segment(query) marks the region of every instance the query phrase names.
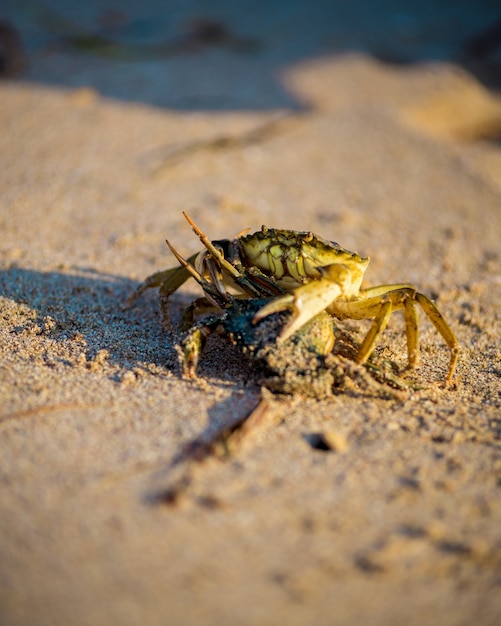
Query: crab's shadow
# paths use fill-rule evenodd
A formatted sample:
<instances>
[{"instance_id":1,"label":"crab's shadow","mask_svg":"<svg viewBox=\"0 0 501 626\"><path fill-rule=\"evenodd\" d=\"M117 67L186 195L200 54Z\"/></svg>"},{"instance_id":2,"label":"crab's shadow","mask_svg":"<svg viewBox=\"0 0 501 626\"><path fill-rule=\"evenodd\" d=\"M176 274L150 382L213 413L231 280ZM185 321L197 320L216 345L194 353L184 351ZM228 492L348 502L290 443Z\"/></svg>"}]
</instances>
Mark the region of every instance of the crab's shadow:
<instances>
[{"instance_id":1,"label":"crab's shadow","mask_svg":"<svg viewBox=\"0 0 501 626\"><path fill-rule=\"evenodd\" d=\"M90 268L73 267L66 270L45 272L15 267L0 272L0 295L5 298L4 311L4 324L9 332L20 333L40 328L44 337L60 342L78 339L82 343L87 358L92 359L103 349L109 353L109 362L127 370L145 362L151 363L175 370L177 360L172 333L162 328L156 293L145 294L136 306L124 307L127 299L137 286L137 282L126 277L99 272ZM173 296L173 308L183 308L185 295ZM18 305L9 313L9 300Z\"/></svg>"},{"instance_id":2,"label":"crab's shadow","mask_svg":"<svg viewBox=\"0 0 501 626\"><path fill-rule=\"evenodd\" d=\"M0 271L0 296L4 297L2 326L9 332L36 334L58 342L79 341L87 360L91 361L104 349L108 354L107 361L124 371L151 364L181 376L176 345L180 338L177 328L183 311L193 301L193 294L177 292L169 299L170 330L162 319L157 291L153 289L145 293L129 307L127 301L140 283L127 277L100 272L91 268L73 267L60 271L39 271L16 267ZM248 358L221 337L214 336L209 338L198 368L199 378L210 379L212 384L225 386L230 385L239 387L251 385ZM9 309L9 301L18 305Z\"/></svg>"}]
</instances>

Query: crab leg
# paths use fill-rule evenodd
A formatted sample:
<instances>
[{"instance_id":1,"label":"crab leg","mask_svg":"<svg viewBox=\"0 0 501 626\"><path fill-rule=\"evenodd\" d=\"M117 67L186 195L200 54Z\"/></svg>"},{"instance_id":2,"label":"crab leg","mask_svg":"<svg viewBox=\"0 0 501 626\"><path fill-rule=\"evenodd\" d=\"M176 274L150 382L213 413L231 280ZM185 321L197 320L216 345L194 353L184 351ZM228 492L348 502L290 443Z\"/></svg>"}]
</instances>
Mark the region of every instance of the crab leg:
<instances>
[{"instance_id":1,"label":"crab leg","mask_svg":"<svg viewBox=\"0 0 501 626\"><path fill-rule=\"evenodd\" d=\"M126 308L130 306L147 290L153 288L160 288L161 295L167 299L171 295L190 278L190 273L183 267L177 267L166 270L157 272L147 278L144 282L140 284L127 300L125 306ZM194 263L197 253L188 258L188 263Z\"/></svg>"},{"instance_id":2,"label":"crab leg","mask_svg":"<svg viewBox=\"0 0 501 626\"><path fill-rule=\"evenodd\" d=\"M314 279L285 295L274 299L258 311L253 320L254 323L271 314L291 308L293 312L291 319L284 327L278 337L278 341L284 341L290 337L306 323L318 314L326 309L349 288L351 280L351 271L343 264L334 264L329 266L317 268L322 276L318 279Z\"/></svg>"},{"instance_id":3,"label":"crab leg","mask_svg":"<svg viewBox=\"0 0 501 626\"><path fill-rule=\"evenodd\" d=\"M375 318L360 347L356 359L357 363L365 363L372 353L379 338L387 326L393 310L403 308L406 330L406 335L408 355L408 365L410 369L415 368L419 361L418 318L415 303L412 297L415 289L404 287L412 293L403 295L400 291L382 293L382 295L376 295L364 300L346 303L346 307L350 307L351 314L355 319L366 318ZM337 313L342 312L344 303L335 303L332 308ZM375 292L379 288L374 288Z\"/></svg>"},{"instance_id":4,"label":"crab leg","mask_svg":"<svg viewBox=\"0 0 501 626\"><path fill-rule=\"evenodd\" d=\"M221 321L219 317L214 316L202 320L194 325L192 327L181 343L180 358L180 363L183 375L184 377L192 378L196 376L196 371L199 359L207 339L210 334L216 331Z\"/></svg>"},{"instance_id":5,"label":"crab leg","mask_svg":"<svg viewBox=\"0 0 501 626\"><path fill-rule=\"evenodd\" d=\"M448 383L452 380L459 356L460 352L460 346L452 330L445 319L432 301L421 293L416 293L415 298L436 329L440 334L451 351L451 355L448 375L446 379Z\"/></svg>"},{"instance_id":6,"label":"crab leg","mask_svg":"<svg viewBox=\"0 0 501 626\"><path fill-rule=\"evenodd\" d=\"M403 308L406 325L406 331L409 369L415 367L419 360L419 348L416 303L418 303L433 324L444 340L451 352L448 375L445 381L450 382L454 374L460 350L459 344L454 334L440 312L432 301L422 294L415 291L414 287L397 285L386 285L361 292L363 296L372 295L364 299L350 302L342 301L336 301L327 309L334 315L355 319L374 318L372 325L360 347L357 359L358 363L365 363L374 349L379 337L384 330L393 311ZM387 291L382 291L384 286Z\"/></svg>"},{"instance_id":7,"label":"crab leg","mask_svg":"<svg viewBox=\"0 0 501 626\"><path fill-rule=\"evenodd\" d=\"M196 268L181 256L168 240L165 242L182 267L199 283L209 300L219 307L224 308L228 302L228 298L227 294L223 294L214 289L211 284L203 278Z\"/></svg>"},{"instance_id":8,"label":"crab leg","mask_svg":"<svg viewBox=\"0 0 501 626\"><path fill-rule=\"evenodd\" d=\"M404 300L404 309L403 309L406 331L406 335L408 355L408 360L409 368L415 368L419 363L419 342L418 319L418 313L413 300L409 298Z\"/></svg>"}]
</instances>

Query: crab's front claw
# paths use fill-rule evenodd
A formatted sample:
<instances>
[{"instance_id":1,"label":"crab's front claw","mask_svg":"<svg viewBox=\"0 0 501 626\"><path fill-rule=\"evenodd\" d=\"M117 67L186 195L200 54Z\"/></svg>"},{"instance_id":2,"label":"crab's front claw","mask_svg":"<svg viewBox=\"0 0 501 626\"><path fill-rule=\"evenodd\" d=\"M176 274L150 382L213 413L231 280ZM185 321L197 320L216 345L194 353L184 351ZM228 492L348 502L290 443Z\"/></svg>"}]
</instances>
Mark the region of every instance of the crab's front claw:
<instances>
[{"instance_id":1,"label":"crab's front claw","mask_svg":"<svg viewBox=\"0 0 501 626\"><path fill-rule=\"evenodd\" d=\"M335 300L348 291L351 283L351 272L347 266L340 264L335 264L324 267L319 267L320 278L312 280L298 287L289 293L274 299L259 310L252 320L255 323L271 314L292 308L292 317L282 330L278 338L280 342L289 338L305 324L321 312L327 309Z\"/></svg>"}]
</instances>

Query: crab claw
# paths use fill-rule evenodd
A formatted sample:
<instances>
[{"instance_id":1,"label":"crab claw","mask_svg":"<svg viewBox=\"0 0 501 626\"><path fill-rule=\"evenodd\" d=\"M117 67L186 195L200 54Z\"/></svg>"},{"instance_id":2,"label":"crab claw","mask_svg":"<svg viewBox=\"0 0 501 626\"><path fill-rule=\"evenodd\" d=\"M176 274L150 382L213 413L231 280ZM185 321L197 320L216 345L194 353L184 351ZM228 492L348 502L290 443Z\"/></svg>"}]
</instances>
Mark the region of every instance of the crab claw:
<instances>
[{"instance_id":1,"label":"crab claw","mask_svg":"<svg viewBox=\"0 0 501 626\"><path fill-rule=\"evenodd\" d=\"M312 280L298 287L291 292L272 300L258 311L253 319L253 324L274 313L290 309L293 313L291 318L282 330L278 338L279 343L290 337L315 316L326 309L338 298L349 290L351 279L351 272L347 266L340 264L333 264L328 266L317 268L320 273L320 278Z\"/></svg>"}]
</instances>

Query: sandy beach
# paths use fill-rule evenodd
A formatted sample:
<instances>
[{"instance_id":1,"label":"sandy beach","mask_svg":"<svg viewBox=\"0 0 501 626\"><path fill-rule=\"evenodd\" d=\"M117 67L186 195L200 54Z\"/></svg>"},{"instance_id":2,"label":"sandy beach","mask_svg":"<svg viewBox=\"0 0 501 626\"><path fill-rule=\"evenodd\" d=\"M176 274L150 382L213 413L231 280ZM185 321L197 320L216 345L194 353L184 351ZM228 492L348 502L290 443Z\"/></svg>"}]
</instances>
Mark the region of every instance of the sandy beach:
<instances>
[{"instance_id":1,"label":"sandy beach","mask_svg":"<svg viewBox=\"0 0 501 626\"><path fill-rule=\"evenodd\" d=\"M28 3L11 6L4 16L23 38L23 69L0 82L0 453L0 624L7 626L350 625L496 625L501 621L501 146L500 48L487 37L497 17L490 4L470 16L467 2L429 16L426 3L382 3L369 21L359 20L360 2L349 8L276 2L259 14L217 2L210 15L196 3L174 3L169 21L156 1L113 10L97 0L69 15L57 1L43 14ZM450 351L425 315L420 315L421 366L407 378L412 384L386 397L358 384L325 400L263 391L249 375L249 362L223 338L211 337L194 380L181 377L173 330L163 328L157 292L149 290L128 309L124 303L146 276L177 264L164 242L167 237L186 258L202 247L181 213L185 210L212 239L230 238L246 228L272 227L313 232L371 258L364 284L411 283L436 303L462 345L454 383L444 386ZM237 448L196 457L193 446L233 427L264 399L265 419ZM403 316L395 312L376 350L376 363L393 362L401 375L408 361ZM190 279L169 299L173 322L202 290ZM342 327L360 342L368 323L349 320Z\"/></svg>"}]
</instances>

